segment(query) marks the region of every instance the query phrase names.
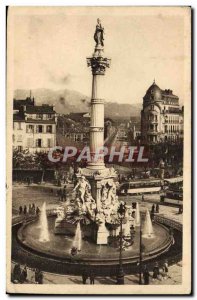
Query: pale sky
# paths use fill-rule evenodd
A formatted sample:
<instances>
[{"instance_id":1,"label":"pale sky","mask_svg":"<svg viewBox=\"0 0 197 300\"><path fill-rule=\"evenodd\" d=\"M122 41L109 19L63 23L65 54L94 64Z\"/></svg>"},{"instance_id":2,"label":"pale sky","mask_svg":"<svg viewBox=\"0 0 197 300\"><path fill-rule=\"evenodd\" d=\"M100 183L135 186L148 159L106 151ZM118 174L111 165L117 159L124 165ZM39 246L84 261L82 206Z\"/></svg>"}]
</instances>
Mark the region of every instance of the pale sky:
<instances>
[{"instance_id":1,"label":"pale sky","mask_svg":"<svg viewBox=\"0 0 197 300\"><path fill-rule=\"evenodd\" d=\"M33 11L29 8L28 14L23 13L14 17L12 30L14 34L13 43L13 57L14 67L13 71L14 89L24 89L47 88L56 90L63 89L70 89L78 91L88 96L91 96L91 70L87 67L86 58L93 53L95 43L93 39L97 17L99 17L105 29L105 55L111 58L111 68L106 70L104 96L106 100L132 104L142 102L142 98L154 79L161 89L170 88L183 102L184 70L184 18L179 15L170 15L164 12L155 14L143 13L132 14L132 10L126 15L110 13L110 9L106 8L105 12L92 13L87 9L78 14L68 13L68 8L60 8L43 14Z\"/></svg>"}]
</instances>

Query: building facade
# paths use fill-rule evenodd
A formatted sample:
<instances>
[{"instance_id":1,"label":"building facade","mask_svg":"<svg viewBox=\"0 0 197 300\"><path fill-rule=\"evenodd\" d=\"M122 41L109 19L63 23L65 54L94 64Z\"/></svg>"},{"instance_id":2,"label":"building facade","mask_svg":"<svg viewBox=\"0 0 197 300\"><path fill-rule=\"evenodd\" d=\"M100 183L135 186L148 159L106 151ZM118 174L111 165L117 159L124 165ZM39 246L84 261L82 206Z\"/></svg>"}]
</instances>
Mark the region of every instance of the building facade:
<instances>
[{"instance_id":1,"label":"building facade","mask_svg":"<svg viewBox=\"0 0 197 300\"><path fill-rule=\"evenodd\" d=\"M56 113L53 106L48 105L44 104L40 106L34 105L34 99L24 100L14 100L13 130L13 145L14 149L18 149L19 151L26 150L30 152L46 152L52 147L56 146L56 130L57 118Z\"/></svg>"},{"instance_id":2,"label":"building facade","mask_svg":"<svg viewBox=\"0 0 197 300\"><path fill-rule=\"evenodd\" d=\"M172 90L168 89L162 90L156 85L154 81L147 91L143 99L143 108L141 112L141 136L142 142L147 143L156 143L164 141L170 141L175 142L183 138L183 116L184 112L183 108L179 104L179 100L178 96L174 95Z\"/></svg>"}]
</instances>

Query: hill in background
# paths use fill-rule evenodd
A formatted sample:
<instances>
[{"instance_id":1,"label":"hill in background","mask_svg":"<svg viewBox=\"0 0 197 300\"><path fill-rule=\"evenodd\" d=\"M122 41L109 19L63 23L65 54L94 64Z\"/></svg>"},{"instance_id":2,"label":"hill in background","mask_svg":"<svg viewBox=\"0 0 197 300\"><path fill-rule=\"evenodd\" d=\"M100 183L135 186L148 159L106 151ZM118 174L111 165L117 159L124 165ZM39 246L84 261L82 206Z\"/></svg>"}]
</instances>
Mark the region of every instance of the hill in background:
<instances>
[{"instance_id":1,"label":"hill in background","mask_svg":"<svg viewBox=\"0 0 197 300\"><path fill-rule=\"evenodd\" d=\"M53 104L55 105L55 109L57 113L66 114L73 112L84 112L89 111L90 107L90 98L76 91L66 89L62 90L40 89L33 89L32 92L32 96L34 96L36 105L48 104L52 105ZM105 116L113 118L115 117L120 118L129 118L135 116L140 118L141 105L139 104L132 105L128 104L123 104L115 102L109 102L105 101ZM19 89L15 90L14 97L16 99L24 99L29 96L30 93L29 90Z\"/></svg>"}]
</instances>

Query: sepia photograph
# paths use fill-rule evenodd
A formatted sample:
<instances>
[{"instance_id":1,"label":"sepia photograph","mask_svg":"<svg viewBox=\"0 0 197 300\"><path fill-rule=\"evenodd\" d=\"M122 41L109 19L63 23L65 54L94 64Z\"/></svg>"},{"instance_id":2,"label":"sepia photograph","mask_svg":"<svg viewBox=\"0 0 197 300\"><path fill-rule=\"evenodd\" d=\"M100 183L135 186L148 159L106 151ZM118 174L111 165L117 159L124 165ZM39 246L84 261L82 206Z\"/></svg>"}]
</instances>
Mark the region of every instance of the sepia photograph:
<instances>
[{"instance_id":1,"label":"sepia photograph","mask_svg":"<svg viewBox=\"0 0 197 300\"><path fill-rule=\"evenodd\" d=\"M7 94L6 98L7 120L7 215L7 294L136 295L166 294L189 295L192 289L191 264L191 216L192 203L191 183L191 6L125 7L7 6Z\"/></svg>"}]
</instances>

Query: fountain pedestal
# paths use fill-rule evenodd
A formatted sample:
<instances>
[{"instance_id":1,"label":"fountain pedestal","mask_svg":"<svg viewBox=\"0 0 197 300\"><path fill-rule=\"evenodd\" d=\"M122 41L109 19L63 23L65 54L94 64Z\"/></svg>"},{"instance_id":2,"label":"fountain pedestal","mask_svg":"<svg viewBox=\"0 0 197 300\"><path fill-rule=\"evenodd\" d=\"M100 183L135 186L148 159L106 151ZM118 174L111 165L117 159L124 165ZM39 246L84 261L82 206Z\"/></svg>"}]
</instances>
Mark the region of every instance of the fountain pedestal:
<instances>
[{"instance_id":1,"label":"fountain pedestal","mask_svg":"<svg viewBox=\"0 0 197 300\"><path fill-rule=\"evenodd\" d=\"M108 239L109 233L107 229L104 224L102 226L101 224L98 228L97 234L97 238L96 243L99 245L107 245L108 243Z\"/></svg>"}]
</instances>

